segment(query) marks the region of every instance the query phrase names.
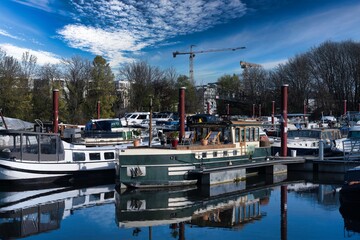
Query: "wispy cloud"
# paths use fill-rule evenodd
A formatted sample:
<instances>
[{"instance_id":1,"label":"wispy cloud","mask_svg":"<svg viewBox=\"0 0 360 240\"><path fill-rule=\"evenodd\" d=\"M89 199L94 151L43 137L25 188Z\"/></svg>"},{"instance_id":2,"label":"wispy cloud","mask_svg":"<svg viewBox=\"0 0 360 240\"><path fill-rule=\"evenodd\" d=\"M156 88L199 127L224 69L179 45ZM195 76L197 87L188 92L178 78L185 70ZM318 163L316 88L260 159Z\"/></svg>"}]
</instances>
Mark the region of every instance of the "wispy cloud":
<instances>
[{"instance_id":1,"label":"wispy cloud","mask_svg":"<svg viewBox=\"0 0 360 240\"><path fill-rule=\"evenodd\" d=\"M0 48L4 50L7 54L8 55L13 57L21 61L23 53L28 52L32 55L36 56L37 58L37 62L39 65L43 65L48 63L53 64L55 64L60 63L61 59L59 57L52 53L44 51L36 50L25 48L18 47L11 44L0 44Z\"/></svg>"},{"instance_id":2,"label":"wispy cloud","mask_svg":"<svg viewBox=\"0 0 360 240\"><path fill-rule=\"evenodd\" d=\"M5 30L1 29L0 30L0 35L4 35L3 36L18 40L25 40L16 36L12 35Z\"/></svg>"},{"instance_id":3,"label":"wispy cloud","mask_svg":"<svg viewBox=\"0 0 360 240\"><path fill-rule=\"evenodd\" d=\"M147 1L119 0L93 0L89 1L71 1L74 8L73 18L77 23L66 26L58 31L61 36L70 46L88 51L95 54L101 54L108 58L113 66L124 61L130 61L133 53L137 54L147 47L154 47L165 42L168 44L171 39L177 36L192 33L204 31L218 24L225 23L232 19L240 17L246 13L246 6L239 0L188 1L178 0L151 0Z\"/></svg>"},{"instance_id":4,"label":"wispy cloud","mask_svg":"<svg viewBox=\"0 0 360 240\"><path fill-rule=\"evenodd\" d=\"M51 12L53 11L51 7L50 9L50 0L13 0L13 1L18 3L24 5L35 8L40 9L47 12Z\"/></svg>"}]
</instances>

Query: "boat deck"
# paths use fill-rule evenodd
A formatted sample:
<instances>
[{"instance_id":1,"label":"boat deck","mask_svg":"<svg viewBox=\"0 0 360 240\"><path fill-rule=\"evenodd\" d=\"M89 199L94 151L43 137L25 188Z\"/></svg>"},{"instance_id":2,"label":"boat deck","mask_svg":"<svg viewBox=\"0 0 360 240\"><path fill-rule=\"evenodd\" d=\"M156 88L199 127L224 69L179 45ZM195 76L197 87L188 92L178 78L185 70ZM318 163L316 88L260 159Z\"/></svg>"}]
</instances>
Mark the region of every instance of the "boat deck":
<instances>
[{"instance_id":1,"label":"boat deck","mask_svg":"<svg viewBox=\"0 0 360 240\"><path fill-rule=\"evenodd\" d=\"M170 146L172 145L157 146L159 145L153 146L151 146L152 149L175 150L199 150L218 149L223 149L234 148L237 146L234 144L215 144L203 145L199 144L181 145L180 144L175 147ZM129 149L139 149L150 148L147 146L140 146L136 147L132 146L128 146Z\"/></svg>"}]
</instances>

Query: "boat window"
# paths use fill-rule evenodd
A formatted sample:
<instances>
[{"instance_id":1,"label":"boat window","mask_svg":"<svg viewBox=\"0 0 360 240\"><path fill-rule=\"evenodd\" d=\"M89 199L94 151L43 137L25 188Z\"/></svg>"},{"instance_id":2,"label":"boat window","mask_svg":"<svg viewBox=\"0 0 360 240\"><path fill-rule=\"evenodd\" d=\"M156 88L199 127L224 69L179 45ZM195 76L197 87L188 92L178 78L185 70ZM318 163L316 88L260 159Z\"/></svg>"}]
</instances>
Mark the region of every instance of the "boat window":
<instances>
[{"instance_id":1,"label":"boat window","mask_svg":"<svg viewBox=\"0 0 360 240\"><path fill-rule=\"evenodd\" d=\"M254 128L249 128L249 140L252 141L254 140Z\"/></svg>"},{"instance_id":2,"label":"boat window","mask_svg":"<svg viewBox=\"0 0 360 240\"><path fill-rule=\"evenodd\" d=\"M111 128L121 128L122 126L120 121L112 121L111 124Z\"/></svg>"},{"instance_id":3,"label":"boat window","mask_svg":"<svg viewBox=\"0 0 360 240\"><path fill-rule=\"evenodd\" d=\"M89 200L90 202L99 201L101 198L101 194L97 193L99 194L92 194L89 196Z\"/></svg>"},{"instance_id":4,"label":"boat window","mask_svg":"<svg viewBox=\"0 0 360 240\"><path fill-rule=\"evenodd\" d=\"M74 197L72 201L73 204L71 205L75 206L82 205L84 204L86 199L85 200L85 196L77 196L79 197Z\"/></svg>"},{"instance_id":5,"label":"boat window","mask_svg":"<svg viewBox=\"0 0 360 240\"><path fill-rule=\"evenodd\" d=\"M245 141L245 131L243 127L241 130L241 139L240 137L242 143L243 142Z\"/></svg>"},{"instance_id":6,"label":"boat window","mask_svg":"<svg viewBox=\"0 0 360 240\"><path fill-rule=\"evenodd\" d=\"M217 157L217 152L215 150L213 153L213 157Z\"/></svg>"},{"instance_id":7,"label":"boat window","mask_svg":"<svg viewBox=\"0 0 360 240\"><path fill-rule=\"evenodd\" d=\"M92 160L101 160L101 158L100 153L89 153L89 159Z\"/></svg>"},{"instance_id":8,"label":"boat window","mask_svg":"<svg viewBox=\"0 0 360 240\"><path fill-rule=\"evenodd\" d=\"M250 129L248 128L246 128L246 134L245 138L246 136L246 141L250 141Z\"/></svg>"},{"instance_id":9,"label":"boat window","mask_svg":"<svg viewBox=\"0 0 360 240\"><path fill-rule=\"evenodd\" d=\"M104 157L107 161L107 159L114 159L115 157L115 156L114 152L106 152L104 153Z\"/></svg>"},{"instance_id":10,"label":"boat window","mask_svg":"<svg viewBox=\"0 0 360 240\"><path fill-rule=\"evenodd\" d=\"M113 190L112 192L108 192L104 194L104 199L113 199L115 194L115 193Z\"/></svg>"},{"instance_id":11,"label":"boat window","mask_svg":"<svg viewBox=\"0 0 360 240\"><path fill-rule=\"evenodd\" d=\"M85 153L77 152L73 152L73 161L85 161Z\"/></svg>"},{"instance_id":12,"label":"boat window","mask_svg":"<svg viewBox=\"0 0 360 240\"><path fill-rule=\"evenodd\" d=\"M240 130L241 129L237 128L235 130L235 142L239 142Z\"/></svg>"},{"instance_id":13,"label":"boat window","mask_svg":"<svg viewBox=\"0 0 360 240\"><path fill-rule=\"evenodd\" d=\"M228 151L223 151L223 156L228 156Z\"/></svg>"},{"instance_id":14,"label":"boat window","mask_svg":"<svg viewBox=\"0 0 360 240\"><path fill-rule=\"evenodd\" d=\"M237 150L233 150L233 154L234 156L238 154L238 151Z\"/></svg>"},{"instance_id":15,"label":"boat window","mask_svg":"<svg viewBox=\"0 0 360 240\"><path fill-rule=\"evenodd\" d=\"M350 130L348 134L348 138L360 138L360 131L356 130Z\"/></svg>"},{"instance_id":16,"label":"boat window","mask_svg":"<svg viewBox=\"0 0 360 240\"><path fill-rule=\"evenodd\" d=\"M254 128L254 139L255 141L259 141L260 129L258 128Z\"/></svg>"},{"instance_id":17,"label":"boat window","mask_svg":"<svg viewBox=\"0 0 360 240\"><path fill-rule=\"evenodd\" d=\"M205 152L202 153L202 158L206 158L207 157L207 153Z\"/></svg>"}]
</instances>

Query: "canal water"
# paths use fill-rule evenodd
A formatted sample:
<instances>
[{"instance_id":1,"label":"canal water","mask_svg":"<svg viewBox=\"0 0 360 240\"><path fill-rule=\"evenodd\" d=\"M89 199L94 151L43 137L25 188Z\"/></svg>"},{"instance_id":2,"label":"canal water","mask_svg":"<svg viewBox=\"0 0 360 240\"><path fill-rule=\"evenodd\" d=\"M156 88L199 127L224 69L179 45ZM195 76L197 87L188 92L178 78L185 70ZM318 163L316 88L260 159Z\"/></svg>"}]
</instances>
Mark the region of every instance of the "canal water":
<instances>
[{"instance_id":1,"label":"canal water","mask_svg":"<svg viewBox=\"0 0 360 240\"><path fill-rule=\"evenodd\" d=\"M327 175L327 177L297 174L297 176L288 176L278 179L269 179L261 177L255 177L243 182L215 186L206 189L193 187L164 190L138 190L128 191L117 189L113 183L94 186L77 185L73 186L54 186L37 189L2 189L0 193L1 198L0 209L0 239L126 239L225 239L337 239L360 239L360 214L354 209L341 205L340 196L341 180L342 176Z\"/></svg>"}]
</instances>

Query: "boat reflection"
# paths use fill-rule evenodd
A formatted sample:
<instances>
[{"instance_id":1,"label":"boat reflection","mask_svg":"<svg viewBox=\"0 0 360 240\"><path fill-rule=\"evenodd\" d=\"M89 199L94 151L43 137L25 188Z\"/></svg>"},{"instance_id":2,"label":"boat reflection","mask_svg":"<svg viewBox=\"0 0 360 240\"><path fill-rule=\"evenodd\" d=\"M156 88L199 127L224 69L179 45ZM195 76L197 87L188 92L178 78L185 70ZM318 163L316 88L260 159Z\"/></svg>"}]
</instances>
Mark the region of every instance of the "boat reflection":
<instances>
[{"instance_id":1,"label":"boat reflection","mask_svg":"<svg viewBox=\"0 0 360 240\"><path fill-rule=\"evenodd\" d=\"M115 188L114 184L106 184L97 186L64 186L41 189L33 189L17 191L0 191L0 239L10 239L26 237L54 230L60 228L60 224L62 220L71 215L78 209L98 205L110 203L114 204L115 196Z\"/></svg>"},{"instance_id":2,"label":"boat reflection","mask_svg":"<svg viewBox=\"0 0 360 240\"><path fill-rule=\"evenodd\" d=\"M266 185L261 181L257 183L249 181L247 182L231 183L227 187L221 186L223 191L217 186L213 189L205 189L197 188L158 190L160 191L135 189L130 191L116 192L116 220L120 228L134 228L134 231L140 232L142 227L150 227L162 225L169 225L171 229L180 227L180 232L184 231L185 225L192 226L240 229L246 224L258 220L266 216L266 212L261 211L261 207L269 202L270 197L273 187L288 183L282 182Z\"/></svg>"},{"instance_id":3,"label":"boat reflection","mask_svg":"<svg viewBox=\"0 0 360 240\"><path fill-rule=\"evenodd\" d=\"M360 193L359 189L349 189L345 188L340 191L340 206L339 211L341 214L344 220L344 226L345 234L351 237L352 233L360 233Z\"/></svg>"}]
</instances>

